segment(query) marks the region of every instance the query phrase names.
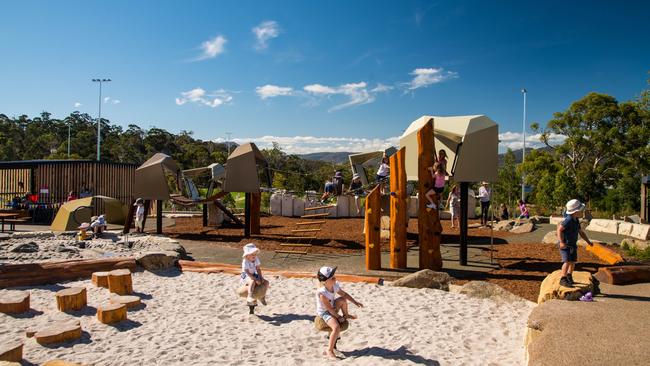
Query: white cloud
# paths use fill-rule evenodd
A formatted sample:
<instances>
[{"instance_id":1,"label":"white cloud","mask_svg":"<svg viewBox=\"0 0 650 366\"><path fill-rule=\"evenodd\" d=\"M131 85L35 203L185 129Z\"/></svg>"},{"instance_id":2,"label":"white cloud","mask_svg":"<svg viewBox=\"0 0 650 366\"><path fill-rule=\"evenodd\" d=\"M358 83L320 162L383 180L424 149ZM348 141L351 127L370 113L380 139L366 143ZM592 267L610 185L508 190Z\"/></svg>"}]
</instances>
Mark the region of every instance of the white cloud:
<instances>
[{"instance_id":1,"label":"white cloud","mask_svg":"<svg viewBox=\"0 0 650 366\"><path fill-rule=\"evenodd\" d=\"M194 60L199 61L214 58L225 51L224 47L227 41L225 37L218 35L218 36L203 42L200 47L202 53L199 57Z\"/></svg>"},{"instance_id":2,"label":"white cloud","mask_svg":"<svg viewBox=\"0 0 650 366\"><path fill-rule=\"evenodd\" d=\"M410 75L413 75L413 79L409 82L405 84L408 90L412 91L423 87L427 87L433 84L439 83L449 79L456 78L458 77L458 73L450 71L446 71L442 68L417 68L410 73Z\"/></svg>"},{"instance_id":3,"label":"white cloud","mask_svg":"<svg viewBox=\"0 0 650 366\"><path fill-rule=\"evenodd\" d=\"M266 49L270 40L279 36L280 32L279 25L274 21L264 21L257 26L252 29L252 31L255 35L257 41L255 45L255 48L260 51Z\"/></svg>"},{"instance_id":4,"label":"white cloud","mask_svg":"<svg viewBox=\"0 0 650 366\"><path fill-rule=\"evenodd\" d=\"M106 97L104 97L103 100L104 104L106 104L110 103L115 105L121 103L121 101L117 99L113 99L112 97L108 96Z\"/></svg>"},{"instance_id":5,"label":"white cloud","mask_svg":"<svg viewBox=\"0 0 650 366\"><path fill-rule=\"evenodd\" d=\"M255 91L262 100L269 98L280 96L288 96L292 95L293 88L289 87L282 87L268 84L260 87L256 87Z\"/></svg>"},{"instance_id":6,"label":"white cloud","mask_svg":"<svg viewBox=\"0 0 650 366\"><path fill-rule=\"evenodd\" d=\"M81 107L82 105L83 104L79 102L75 102L74 105L75 108Z\"/></svg>"},{"instance_id":7,"label":"white cloud","mask_svg":"<svg viewBox=\"0 0 650 366\"><path fill-rule=\"evenodd\" d=\"M111 97L104 97L103 100L104 98L104 102L105 104L109 102L110 98Z\"/></svg>"},{"instance_id":8,"label":"white cloud","mask_svg":"<svg viewBox=\"0 0 650 366\"><path fill-rule=\"evenodd\" d=\"M116 99L112 101L113 104L117 104L121 103L121 101Z\"/></svg>"},{"instance_id":9,"label":"white cloud","mask_svg":"<svg viewBox=\"0 0 650 366\"><path fill-rule=\"evenodd\" d=\"M283 151L290 154L304 154L318 152L360 152L377 151L385 149L391 146L398 146L399 137L381 138L372 139L366 138L342 137L332 137L298 136L292 137L286 136L263 136L259 137L234 138L230 140L240 144L253 141L260 149L272 148L273 142L279 143ZM222 137L214 140L216 142L226 142Z\"/></svg>"},{"instance_id":10,"label":"white cloud","mask_svg":"<svg viewBox=\"0 0 650 366\"><path fill-rule=\"evenodd\" d=\"M510 149L514 150L523 148L522 132L514 132L508 131L503 133L499 134L499 147L505 149L511 148ZM526 134L526 148L539 148L545 146L540 140L541 134L537 133L538 134ZM565 136L557 134L551 134L549 137L549 144L554 145L561 144L565 140Z\"/></svg>"},{"instance_id":11,"label":"white cloud","mask_svg":"<svg viewBox=\"0 0 650 366\"><path fill-rule=\"evenodd\" d=\"M336 87L332 87L319 84L311 84L303 87L303 90L312 95L319 97L334 95L339 95L346 96L349 100L346 102L332 107L327 111L331 112L352 106L366 104L374 102L376 94L380 92L384 92L393 88L379 83L374 89L368 91L366 82L359 82L357 83L349 83Z\"/></svg>"},{"instance_id":12,"label":"white cloud","mask_svg":"<svg viewBox=\"0 0 650 366\"><path fill-rule=\"evenodd\" d=\"M208 93L203 89L199 87L185 92L181 92L181 97L175 99L176 105L183 105L189 102L201 105L205 105L214 108L224 104L229 104L233 99L229 92L222 89L209 93Z\"/></svg>"}]
</instances>

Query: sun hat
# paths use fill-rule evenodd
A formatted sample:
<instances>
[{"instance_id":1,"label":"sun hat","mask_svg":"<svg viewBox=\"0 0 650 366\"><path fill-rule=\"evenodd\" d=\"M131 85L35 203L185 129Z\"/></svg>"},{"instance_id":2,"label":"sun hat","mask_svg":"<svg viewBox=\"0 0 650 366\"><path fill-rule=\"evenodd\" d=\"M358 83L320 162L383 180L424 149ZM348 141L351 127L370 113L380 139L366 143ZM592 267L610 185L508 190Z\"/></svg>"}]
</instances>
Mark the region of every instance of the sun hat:
<instances>
[{"instance_id":1,"label":"sun hat","mask_svg":"<svg viewBox=\"0 0 650 366\"><path fill-rule=\"evenodd\" d=\"M322 266L317 273L317 278L318 276L319 281L325 281L333 277L336 271L337 267L334 267Z\"/></svg>"},{"instance_id":2,"label":"sun hat","mask_svg":"<svg viewBox=\"0 0 650 366\"><path fill-rule=\"evenodd\" d=\"M96 221L98 218L98 216L92 216L91 219L91 221Z\"/></svg>"},{"instance_id":3,"label":"sun hat","mask_svg":"<svg viewBox=\"0 0 650 366\"><path fill-rule=\"evenodd\" d=\"M352 178L355 179L361 178L360 177L359 173L354 173Z\"/></svg>"},{"instance_id":4,"label":"sun hat","mask_svg":"<svg viewBox=\"0 0 650 366\"><path fill-rule=\"evenodd\" d=\"M79 229L88 229L90 226L90 224L86 222L82 223L78 228Z\"/></svg>"},{"instance_id":5,"label":"sun hat","mask_svg":"<svg viewBox=\"0 0 650 366\"><path fill-rule=\"evenodd\" d=\"M580 201L576 199L572 199L566 203L566 213L568 214L572 214L576 212L581 211L585 208L585 204L581 203Z\"/></svg>"},{"instance_id":6,"label":"sun hat","mask_svg":"<svg viewBox=\"0 0 650 366\"><path fill-rule=\"evenodd\" d=\"M254 243L247 243L243 248L244 253L243 253L242 257L259 252L259 250L255 245Z\"/></svg>"},{"instance_id":7,"label":"sun hat","mask_svg":"<svg viewBox=\"0 0 650 366\"><path fill-rule=\"evenodd\" d=\"M134 206L136 206L141 203L144 203L144 200L141 198L137 198L134 204Z\"/></svg>"},{"instance_id":8,"label":"sun hat","mask_svg":"<svg viewBox=\"0 0 650 366\"><path fill-rule=\"evenodd\" d=\"M342 173L340 171L336 171L335 175L334 176L334 177L339 178L343 177L342 176Z\"/></svg>"}]
</instances>

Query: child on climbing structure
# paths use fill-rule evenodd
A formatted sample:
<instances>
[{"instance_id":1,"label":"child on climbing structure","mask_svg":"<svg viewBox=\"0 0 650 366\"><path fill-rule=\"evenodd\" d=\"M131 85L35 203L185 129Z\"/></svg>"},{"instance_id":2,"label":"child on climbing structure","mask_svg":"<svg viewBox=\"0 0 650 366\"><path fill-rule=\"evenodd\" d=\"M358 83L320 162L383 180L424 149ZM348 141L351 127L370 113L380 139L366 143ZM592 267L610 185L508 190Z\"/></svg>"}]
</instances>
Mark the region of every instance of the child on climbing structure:
<instances>
[{"instance_id":1,"label":"child on climbing structure","mask_svg":"<svg viewBox=\"0 0 650 366\"><path fill-rule=\"evenodd\" d=\"M261 263L258 257L259 249L252 243L248 243L243 248L241 282L248 287L247 305L256 305L257 301L253 296L253 292L256 286L259 286L264 284L268 285L268 281L264 278L260 267ZM260 299L260 301L263 305L267 305L265 298Z\"/></svg>"},{"instance_id":2,"label":"child on climbing structure","mask_svg":"<svg viewBox=\"0 0 650 366\"><path fill-rule=\"evenodd\" d=\"M144 201L142 198L138 198L135 203L134 206L136 206L135 219L135 224L136 230L139 234L140 233L144 232L144 220L145 214Z\"/></svg>"},{"instance_id":3,"label":"child on climbing structure","mask_svg":"<svg viewBox=\"0 0 650 366\"><path fill-rule=\"evenodd\" d=\"M457 222L459 228L460 224L460 211L461 213L460 204L460 197L458 187L457 185L453 185L446 204L450 208L451 216L451 228L455 228L454 223Z\"/></svg>"},{"instance_id":4,"label":"child on climbing structure","mask_svg":"<svg viewBox=\"0 0 650 366\"><path fill-rule=\"evenodd\" d=\"M436 158L436 162L441 165L442 165L445 175L449 175L446 169L447 165L447 158L446 151L442 149L440 149Z\"/></svg>"},{"instance_id":5,"label":"child on climbing structure","mask_svg":"<svg viewBox=\"0 0 650 366\"><path fill-rule=\"evenodd\" d=\"M575 198L566 203L566 213L563 221L557 227L557 235L559 242L559 249L563 264L562 267L562 276L560 280L560 286L573 287L573 280L572 276L577 260L577 242L579 234L588 244L592 247L593 243L588 238L586 234L582 229L580 225L578 215L584 210L585 205Z\"/></svg>"},{"instance_id":6,"label":"child on climbing structure","mask_svg":"<svg viewBox=\"0 0 650 366\"><path fill-rule=\"evenodd\" d=\"M434 184L433 188L428 191L425 195L426 198L429 202L426 207L430 208L437 209L439 205L439 200L444 190L445 185L446 181L445 180L446 177L443 165L439 163L435 163L433 167L428 168L430 171L434 180ZM438 202L434 202L433 197L435 192L438 197Z\"/></svg>"},{"instance_id":7,"label":"child on climbing structure","mask_svg":"<svg viewBox=\"0 0 650 366\"><path fill-rule=\"evenodd\" d=\"M354 303L358 308L364 305L357 301L350 295L341 289L340 284L336 281L335 272L337 267L333 267L322 266L317 273L317 276L321 286L317 291L316 298L316 308L317 316L323 319L327 325L332 329L329 338L328 348L326 351L326 356L335 358L334 348L340 332L340 326L346 319L356 319L356 316L349 314L348 309L348 301ZM338 315L340 310L343 315Z\"/></svg>"}]
</instances>

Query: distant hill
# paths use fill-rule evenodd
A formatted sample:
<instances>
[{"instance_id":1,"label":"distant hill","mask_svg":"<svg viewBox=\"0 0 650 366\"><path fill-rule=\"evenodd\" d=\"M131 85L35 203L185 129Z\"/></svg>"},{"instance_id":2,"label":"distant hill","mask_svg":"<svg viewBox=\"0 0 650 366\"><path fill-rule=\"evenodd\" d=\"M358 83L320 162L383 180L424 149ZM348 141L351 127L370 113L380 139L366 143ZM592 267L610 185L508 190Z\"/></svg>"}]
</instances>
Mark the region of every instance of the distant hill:
<instances>
[{"instance_id":1,"label":"distant hill","mask_svg":"<svg viewBox=\"0 0 650 366\"><path fill-rule=\"evenodd\" d=\"M304 159L309 160L321 161L331 163L340 164L344 164L349 162L348 156L351 154L356 154L353 152L319 152L315 153L297 155Z\"/></svg>"},{"instance_id":2,"label":"distant hill","mask_svg":"<svg viewBox=\"0 0 650 366\"><path fill-rule=\"evenodd\" d=\"M522 155L523 149L516 149L518 150L513 150L513 152L515 156L515 162L518 164L522 162ZM526 155L530 154L533 150L551 150L551 148L546 146L545 146L538 149L530 148L526 147ZM499 166L503 165L506 152L498 155L498 162Z\"/></svg>"}]
</instances>

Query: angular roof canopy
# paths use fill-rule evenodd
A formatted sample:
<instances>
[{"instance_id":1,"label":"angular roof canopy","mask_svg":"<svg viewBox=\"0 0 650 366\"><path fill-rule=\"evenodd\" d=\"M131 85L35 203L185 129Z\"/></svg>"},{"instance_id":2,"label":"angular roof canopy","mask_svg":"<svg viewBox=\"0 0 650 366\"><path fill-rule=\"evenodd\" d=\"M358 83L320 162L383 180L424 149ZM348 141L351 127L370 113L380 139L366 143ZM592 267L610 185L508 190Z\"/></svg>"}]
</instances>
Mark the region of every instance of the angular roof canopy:
<instances>
[{"instance_id":1,"label":"angular roof canopy","mask_svg":"<svg viewBox=\"0 0 650 366\"><path fill-rule=\"evenodd\" d=\"M177 164L170 156L162 153L157 153L136 169L135 176L134 196L145 199L158 200L168 200L170 197L170 191L165 172L165 170L172 174L177 175L179 171Z\"/></svg>"},{"instance_id":2,"label":"angular roof canopy","mask_svg":"<svg viewBox=\"0 0 650 366\"><path fill-rule=\"evenodd\" d=\"M447 170L456 182L476 182L484 180L493 182L497 180L498 150L498 125L486 116L482 115L471 115L469 116L452 116L448 117L428 116L423 116L412 122L400 138L400 147L406 147L406 171L408 180L418 180L418 152L417 133L429 120L433 119L434 140L436 152L442 149L446 151L448 157Z\"/></svg>"},{"instance_id":3,"label":"angular roof canopy","mask_svg":"<svg viewBox=\"0 0 650 366\"><path fill-rule=\"evenodd\" d=\"M350 164L353 174L359 174L361 181L363 185L369 184L364 168L371 166L378 165L381 160L383 156L389 157L396 153L397 149L392 146L382 151L377 151L362 153L352 154L348 156Z\"/></svg>"},{"instance_id":4,"label":"angular roof canopy","mask_svg":"<svg viewBox=\"0 0 650 366\"><path fill-rule=\"evenodd\" d=\"M237 192L256 193L260 191L260 185L258 173L258 164L266 167L267 161L254 143L247 143L239 146L234 150L228 158L226 164L226 168L225 181L222 189L227 192Z\"/></svg>"}]
</instances>

